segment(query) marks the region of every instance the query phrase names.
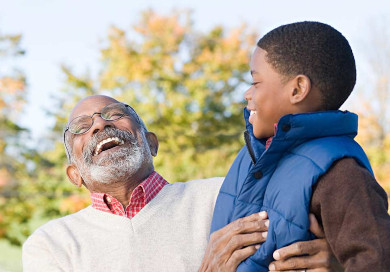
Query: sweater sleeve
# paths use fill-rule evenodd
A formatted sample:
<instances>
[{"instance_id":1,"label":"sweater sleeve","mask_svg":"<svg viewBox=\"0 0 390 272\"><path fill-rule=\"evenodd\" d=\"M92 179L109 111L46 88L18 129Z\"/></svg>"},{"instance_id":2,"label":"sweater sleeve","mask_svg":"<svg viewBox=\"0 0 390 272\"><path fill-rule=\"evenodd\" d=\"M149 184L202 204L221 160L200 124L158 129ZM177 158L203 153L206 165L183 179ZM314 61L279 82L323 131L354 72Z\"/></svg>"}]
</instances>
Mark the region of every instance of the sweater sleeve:
<instances>
[{"instance_id":1,"label":"sweater sleeve","mask_svg":"<svg viewBox=\"0 0 390 272\"><path fill-rule=\"evenodd\" d=\"M353 158L345 158L334 163L327 173L322 176L314 189L310 209L315 215L324 228L325 236L334 254L343 266L348 272L373 271L381 272L390 271L390 218L388 211L387 195L367 169L360 166Z\"/></svg>"},{"instance_id":2,"label":"sweater sleeve","mask_svg":"<svg viewBox=\"0 0 390 272\"><path fill-rule=\"evenodd\" d=\"M22 255L23 269L24 272L32 272L45 271L62 272L66 271L60 267L55 258L48 249L47 243L43 237L35 233L29 237L23 245Z\"/></svg>"}]
</instances>

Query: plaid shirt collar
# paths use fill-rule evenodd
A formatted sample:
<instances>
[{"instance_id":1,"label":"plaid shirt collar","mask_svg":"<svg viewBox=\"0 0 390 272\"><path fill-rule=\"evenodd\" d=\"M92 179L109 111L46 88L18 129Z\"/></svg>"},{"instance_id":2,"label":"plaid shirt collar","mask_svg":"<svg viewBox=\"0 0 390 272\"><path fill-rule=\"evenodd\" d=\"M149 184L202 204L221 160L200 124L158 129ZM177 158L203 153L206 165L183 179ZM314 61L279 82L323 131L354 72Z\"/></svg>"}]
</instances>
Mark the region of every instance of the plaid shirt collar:
<instances>
[{"instance_id":1,"label":"plaid shirt collar","mask_svg":"<svg viewBox=\"0 0 390 272\"><path fill-rule=\"evenodd\" d=\"M148 178L139 184L133 191L130 197L129 203L127 207L123 209L123 205L116 199L110 195L105 193L91 193L92 207L98 210L114 214L121 216L125 216L130 219L136 215L139 211L155 197L168 182L164 178L154 171Z\"/></svg>"},{"instance_id":2,"label":"plaid shirt collar","mask_svg":"<svg viewBox=\"0 0 390 272\"><path fill-rule=\"evenodd\" d=\"M274 126L274 136L271 137L267 139L265 147L265 149L268 149L270 145L272 142L273 138L276 134L277 130L277 123L275 123Z\"/></svg>"}]
</instances>

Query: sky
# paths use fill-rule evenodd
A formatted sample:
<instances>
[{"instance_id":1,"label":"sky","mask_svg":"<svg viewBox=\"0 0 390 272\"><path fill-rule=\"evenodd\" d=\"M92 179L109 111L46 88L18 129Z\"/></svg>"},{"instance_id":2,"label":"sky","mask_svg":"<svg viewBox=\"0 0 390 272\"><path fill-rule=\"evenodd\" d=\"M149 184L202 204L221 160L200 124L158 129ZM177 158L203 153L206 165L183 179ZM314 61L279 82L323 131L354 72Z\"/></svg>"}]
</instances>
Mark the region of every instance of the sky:
<instances>
[{"instance_id":1,"label":"sky","mask_svg":"<svg viewBox=\"0 0 390 272\"><path fill-rule=\"evenodd\" d=\"M390 1L386 0L363 1L337 0L319 1L297 0L274 1L252 0L195 0L190 1L182 0L109 0L0 0L0 34L22 34L22 47L28 52L15 63L25 73L27 80L27 106L19 121L21 125L31 129L33 139L38 143L54 122L45 116L45 109L50 109L53 103L52 96L59 92L64 85L65 78L59 67L64 63L77 73L83 73L88 70L96 74L99 70L99 51L105 38L109 27L113 25L126 29L139 20L141 12L147 9L152 9L163 14L167 14L174 9L192 9L195 28L200 31L205 31L217 25L221 25L231 28L245 23L261 36L279 25L298 21L309 20L319 21L332 25L347 37L354 51L359 73L370 73L364 70L364 57L362 53L370 42L368 35L371 22L381 20L390 26Z\"/></svg>"}]
</instances>

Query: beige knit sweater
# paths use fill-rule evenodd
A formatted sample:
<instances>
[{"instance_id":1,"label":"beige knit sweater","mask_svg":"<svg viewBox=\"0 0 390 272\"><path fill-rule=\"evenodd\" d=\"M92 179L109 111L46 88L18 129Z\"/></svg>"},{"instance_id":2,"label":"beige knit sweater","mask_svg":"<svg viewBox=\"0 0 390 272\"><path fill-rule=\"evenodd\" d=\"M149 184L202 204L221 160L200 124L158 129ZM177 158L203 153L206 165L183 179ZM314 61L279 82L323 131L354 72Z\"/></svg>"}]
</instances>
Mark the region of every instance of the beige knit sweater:
<instances>
[{"instance_id":1,"label":"beige knit sweater","mask_svg":"<svg viewBox=\"0 0 390 272\"><path fill-rule=\"evenodd\" d=\"M23 246L23 267L25 272L32 271L192 271L198 271L207 243L214 206L222 181L222 177L203 180L196 180L184 183L175 183L165 186L154 199L141 210L134 218L130 219L96 210L90 206L74 214L51 221L38 229L30 236Z\"/></svg>"}]
</instances>

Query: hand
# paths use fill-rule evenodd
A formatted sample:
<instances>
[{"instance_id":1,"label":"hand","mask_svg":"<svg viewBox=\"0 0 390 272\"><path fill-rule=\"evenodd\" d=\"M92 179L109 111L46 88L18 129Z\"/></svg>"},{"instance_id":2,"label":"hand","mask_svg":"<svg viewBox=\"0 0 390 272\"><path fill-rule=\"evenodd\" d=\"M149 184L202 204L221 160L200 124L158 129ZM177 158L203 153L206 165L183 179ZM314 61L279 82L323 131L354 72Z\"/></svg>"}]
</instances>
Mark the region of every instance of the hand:
<instances>
[{"instance_id":1,"label":"hand","mask_svg":"<svg viewBox=\"0 0 390 272\"><path fill-rule=\"evenodd\" d=\"M279 249L274 252L273 256L276 261L272 262L269 267L270 271L296 271L319 272L326 272L330 271L335 272L339 272L344 271L342 267L335 258L327 241L323 237L325 236L323 231L318 222L313 214L309 214L310 224L310 231L319 238L311 241L302 242L298 242L283 248Z\"/></svg>"},{"instance_id":2,"label":"hand","mask_svg":"<svg viewBox=\"0 0 390 272\"><path fill-rule=\"evenodd\" d=\"M219 230L212 233L199 271L222 271L227 272L232 271L236 271L238 265L244 260L255 253L260 246L260 244L266 240L269 222L266 212L259 212L243 218L238 219Z\"/></svg>"}]
</instances>

